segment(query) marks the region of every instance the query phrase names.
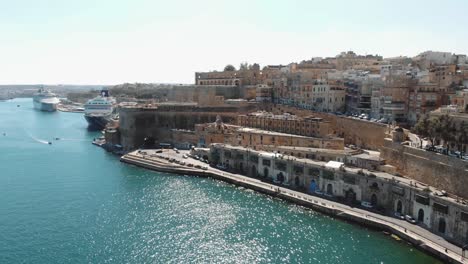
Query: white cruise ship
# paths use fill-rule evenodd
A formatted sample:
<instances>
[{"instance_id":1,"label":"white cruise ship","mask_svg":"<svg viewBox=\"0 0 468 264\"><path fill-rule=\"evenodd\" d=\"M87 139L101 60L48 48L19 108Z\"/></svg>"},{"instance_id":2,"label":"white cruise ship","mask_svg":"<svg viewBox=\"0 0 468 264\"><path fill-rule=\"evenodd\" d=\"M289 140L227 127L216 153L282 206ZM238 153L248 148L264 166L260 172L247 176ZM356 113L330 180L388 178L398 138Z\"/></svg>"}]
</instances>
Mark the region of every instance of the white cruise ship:
<instances>
[{"instance_id":1,"label":"white cruise ship","mask_svg":"<svg viewBox=\"0 0 468 264\"><path fill-rule=\"evenodd\" d=\"M47 111L52 112L57 110L57 106L60 101L55 94L49 91L50 90L45 90L44 88L40 88L37 93L36 92L33 96L33 100L34 108L43 111Z\"/></svg>"},{"instance_id":2,"label":"white cruise ship","mask_svg":"<svg viewBox=\"0 0 468 264\"><path fill-rule=\"evenodd\" d=\"M109 96L108 90L102 89L100 95L95 98L88 101L84 106L84 116L88 123L89 128L101 130L104 129L107 124L112 120L114 113L114 106L116 102L114 98Z\"/></svg>"}]
</instances>

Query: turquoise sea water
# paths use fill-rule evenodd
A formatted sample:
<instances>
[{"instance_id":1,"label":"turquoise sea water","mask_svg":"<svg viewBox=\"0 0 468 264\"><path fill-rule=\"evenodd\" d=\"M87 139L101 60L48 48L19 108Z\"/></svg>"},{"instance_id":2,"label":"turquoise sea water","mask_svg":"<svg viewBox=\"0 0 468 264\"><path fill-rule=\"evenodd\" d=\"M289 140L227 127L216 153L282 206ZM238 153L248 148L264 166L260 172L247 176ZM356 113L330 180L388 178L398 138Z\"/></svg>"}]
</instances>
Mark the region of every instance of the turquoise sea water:
<instances>
[{"instance_id":1,"label":"turquoise sea water","mask_svg":"<svg viewBox=\"0 0 468 264\"><path fill-rule=\"evenodd\" d=\"M438 263L436 260L403 243L394 241L383 234L345 223L264 195L213 180L153 172L120 163L116 157L91 144L92 137L98 137L99 133L87 131L85 120L81 114L67 113L42 113L34 110L30 99L18 99L0 103L0 263L248 263ZM63 140L55 141L56 136Z\"/></svg>"}]
</instances>

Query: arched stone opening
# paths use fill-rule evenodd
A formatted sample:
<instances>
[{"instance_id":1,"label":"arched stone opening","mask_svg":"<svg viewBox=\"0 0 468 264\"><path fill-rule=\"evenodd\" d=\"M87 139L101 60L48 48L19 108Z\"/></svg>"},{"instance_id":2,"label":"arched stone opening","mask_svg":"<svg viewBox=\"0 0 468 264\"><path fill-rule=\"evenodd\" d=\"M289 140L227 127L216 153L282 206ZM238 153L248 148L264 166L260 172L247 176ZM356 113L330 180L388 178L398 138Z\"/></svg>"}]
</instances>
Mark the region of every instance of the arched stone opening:
<instances>
[{"instance_id":1,"label":"arched stone opening","mask_svg":"<svg viewBox=\"0 0 468 264\"><path fill-rule=\"evenodd\" d=\"M333 195L333 188L332 184L328 184L327 187L326 192L328 193L326 194Z\"/></svg>"},{"instance_id":2,"label":"arched stone opening","mask_svg":"<svg viewBox=\"0 0 468 264\"><path fill-rule=\"evenodd\" d=\"M378 205L378 201L377 196L376 194L372 194L371 199L371 205L375 207L376 206Z\"/></svg>"},{"instance_id":3,"label":"arched stone opening","mask_svg":"<svg viewBox=\"0 0 468 264\"><path fill-rule=\"evenodd\" d=\"M256 177L257 177L257 171L256 166L252 166L251 169L251 176Z\"/></svg>"},{"instance_id":4,"label":"arched stone opening","mask_svg":"<svg viewBox=\"0 0 468 264\"><path fill-rule=\"evenodd\" d=\"M276 180L281 184L284 182L285 178L282 172L281 172L277 174L277 176Z\"/></svg>"},{"instance_id":5,"label":"arched stone opening","mask_svg":"<svg viewBox=\"0 0 468 264\"><path fill-rule=\"evenodd\" d=\"M298 187L300 186L300 182L299 177L296 176L294 180L295 186Z\"/></svg>"},{"instance_id":6,"label":"arched stone opening","mask_svg":"<svg viewBox=\"0 0 468 264\"><path fill-rule=\"evenodd\" d=\"M396 211L397 213L402 214L403 208L402 202L399 200L398 199L396 207Z\"/></svg>"},{"instance_id":7,"label":"arched stone opening","mask_svg":"<svg viewBox=\"0 0 468 264\"><path fill-rule=\"evenodd\" d=\"M416 219L420 222L424 222L424 211L423 209L419 209L418 212L418 219Z\"/></svg>"},{"instance_id":8,"label":"arched stone opening","mask_svg":"<svg viewBox=\"0 0 468 264\"><path fill-rule=\"evenodd\" d=\"M312 179L310 184L309 187L309 191L310 193L314 193L316 191L317 187L316 181L313 179Z\"/></svg>"},{"instance_id":9,"label":"arched stone opening","mask_svg":"<svg viewBox=\"0 0 468 264\"><path fill-rule=\"evenodd\" d=\"M350 188L350 189L346 191L345 196L346 201L348 204L352 204L356 203L356 194L352 188Z\"/></svg>"},{"instance_id":10,"label":"arched stone opening","mask_svg":"<svg viewBox=\"0 0 468 264\"><path fill-rule=\"evenodd\" d=\"M446 224L445 219L441 217L439 220L439 222L438 229L439 233L445 234L446 228Z\"/></svg>"}]
</instances>

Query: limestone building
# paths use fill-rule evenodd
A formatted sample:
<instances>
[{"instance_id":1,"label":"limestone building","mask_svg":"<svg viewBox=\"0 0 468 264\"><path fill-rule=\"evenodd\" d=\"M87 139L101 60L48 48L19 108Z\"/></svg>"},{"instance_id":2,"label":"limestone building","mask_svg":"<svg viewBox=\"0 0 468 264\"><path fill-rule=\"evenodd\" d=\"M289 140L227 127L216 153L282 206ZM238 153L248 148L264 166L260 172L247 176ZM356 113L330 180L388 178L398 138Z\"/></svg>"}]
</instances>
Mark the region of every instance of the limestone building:
<instances>
[{"instance_id":1,"label":"limestone building","mask_svg":"<svg viewBox=\"0 0 468 264\"><path fill-rule=\"evenodd\" d=\"M364 201L370 203L374 209L386 215L393 216L397 213L401 215L411 215L417 220L418 224L434 233L442 236L456 244L463 245L468 242L468 204L429 186L417 182L413 180L381 172L373 172L362 169L346 167L342 165L334 166L336 162L332 164L319 161L315 161L269 152L257 151L250 148L220 144L213 144L210 149L210 159L217 164L222 164L230 169L248 176L271 182L304 192L333 198L352 205L357 205Z\"/></svg>"},{"instance_id":2,"label":"limestone building","mask_svg":"<svg viewBox=\"0 0 468 264\"><path fill-rule=\"evenodd\" d=\"M316 137L324 137L332 133L332 128L330 122L313 116L304 117L300 117L286 113L278 115L268 112L255 112L245 115L239 115L236 123L240 126L257 128L269 131L273 131L298 135Z\"/></svg>"}]
</instances>

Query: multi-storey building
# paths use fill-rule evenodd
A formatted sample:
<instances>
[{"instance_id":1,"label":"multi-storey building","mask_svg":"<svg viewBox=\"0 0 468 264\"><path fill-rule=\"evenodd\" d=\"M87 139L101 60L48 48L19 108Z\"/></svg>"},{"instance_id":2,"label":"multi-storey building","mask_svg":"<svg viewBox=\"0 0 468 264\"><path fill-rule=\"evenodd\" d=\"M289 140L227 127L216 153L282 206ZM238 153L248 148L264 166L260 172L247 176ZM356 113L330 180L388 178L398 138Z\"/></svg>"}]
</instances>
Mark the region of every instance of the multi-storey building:
<instances>
[{"instance_id":1,"label":"multi-storey building","mask_svg":"<svg viewBox=\"0 0 468 264\"><path fill-rule=\"evenodd\" d=\"M295 74L288 82L287 96L280 99L280 102L296 106L307 109L324 112L333 112L344 111L345 105L345 97L346 91L340 81L334 82L328 82L324 80L318 80L310 78L304 74Z\"/></svg>"},{"instance_id":2,"label":"multi-storey building","mask_svg":"<svg viewBox=\"0 0 468 264\"><path fill-rule=\"evenodd\" d=\"M254 64L249 67L237 70L227 70L220 72L215 71L209 72L195 72L195 85L233 85L237 86L254 85L263 84L265 80L271 77L271 75L280 73L280 69L274 68L267 68L264 76L264 71L260 69L260 65Z\"/></svg>"},{"instance_id":3,"label":"multi-storey building","mask_svg":"<svg viewBox=\"0 0 468 264\"><path fill-rule=\"evenodd\" d=\"M261 84L256 86L256 101L259 102L272 102L273 90L273 88L267 85Z\"/></svg>"},{"instance_id":4,"label":"multi-storey building","mask_svg":"<svg viewBox=\"0 0 468 264\"><path fill-rule=\"evenodd\" d=\"M274 131L284 133L288 133L297 135L317 137L324 137L332 133L332 128L329 121L325 121L321 118L311 116L303 118L293 115L287 113L279 115L275 115L268 112L256 112L245 115L240 115L238 118L238 126L258 128L269 131Z\"/></svg>"},{"instance_id":5,"label":"multi-storey building","mask_svg":"<svg viewBox=\"0 0 468 264\"><path fill-rule=\"evenodd\" d=\"M336 68L339 70L357 69L358 70L367 70L376 73L380 70L380 64L384 58L381 56L375 55L358 55L351 51L347 52L343 52L336 57Z\"/></svg>"},{"instance_id":6,"label":"multi-storey building","mask_svg":"<svg viewBox=\"0 0 468 264\"><path fill-rule=\"evenodd\" d=\"M391 122L395 121L401 123L401 122L406 123L408 116L408 102L410 87L417 84L417 80L405 75L400 75L396 76L392 75L385 79L385 83L380 93L381 99L380 105L381 109L381 116Z\"/></svg>"},{"instance_id":7,"label":"multi-storey building","mask_svg":"<svg viewBox=\"0 0 468 264\"><path fill-rule=\"evenodd\" d=\"M462 71L459 70L459 66L455 64L448 65L440 65L434 66L429 69L429 82L436 84L439 86L453 89L455 86L462 85L463 80L463 76Z\"/></svg>"},{"instance_id":8,"label":"multi-storey building","mask_svg":"<svg viewBox=\"0 0 468 264\"><path fill-rule=\"evenodd\" d=\"M409 93L408 108L408 120L411 124L415 124L420 117L440 107L443 103L444 95L447 89L433 83L420 83L410 87Z\"/></svg>"}]
</instances>

